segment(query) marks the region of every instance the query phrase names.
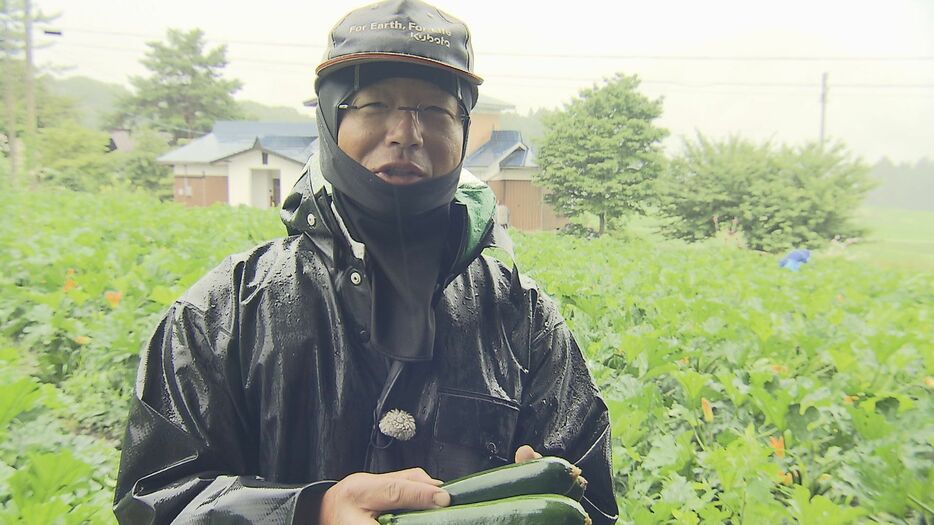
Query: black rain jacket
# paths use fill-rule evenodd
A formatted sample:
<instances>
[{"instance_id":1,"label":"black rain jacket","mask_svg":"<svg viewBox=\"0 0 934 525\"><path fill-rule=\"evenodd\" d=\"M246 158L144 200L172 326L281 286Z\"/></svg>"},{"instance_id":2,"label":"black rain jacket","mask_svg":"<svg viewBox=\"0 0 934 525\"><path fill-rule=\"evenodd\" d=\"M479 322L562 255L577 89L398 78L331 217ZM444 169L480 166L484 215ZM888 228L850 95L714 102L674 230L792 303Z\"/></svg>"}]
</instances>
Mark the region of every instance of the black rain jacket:
<instances>
[{"instance_id":1,"label":"black rain jacket","mask_svg":"<svg viewBox=\"0 0 934 525\"><path fill-rule=\"evenodd\" d=\"M366 340L370 304L364 247L352 239L336 213L317 162L311 162L281 210L289 235L227 258L170 307L143 353L123 446L114 506L117 519L124 524L175 523L315 523L319 494L350 473L361 471L382 472L419 466L438 479L447 480L510 462L516 448L526 443L542 454L561 456L580 466L589 483L583 503L595 524L614 523L617 512L610 471L610 434L607 410L593 384L580 351L554 303L529 280L480 251L499 237L492 221L496 202L489 188L464 171L453 208L465 226L456 261L435 293L437 331L432 361L407 363L380 372L359 342ZM375 430L378 408L407 410L416 420L416 435L409 441L388 441Z\"/></svg>"}]
</instances>

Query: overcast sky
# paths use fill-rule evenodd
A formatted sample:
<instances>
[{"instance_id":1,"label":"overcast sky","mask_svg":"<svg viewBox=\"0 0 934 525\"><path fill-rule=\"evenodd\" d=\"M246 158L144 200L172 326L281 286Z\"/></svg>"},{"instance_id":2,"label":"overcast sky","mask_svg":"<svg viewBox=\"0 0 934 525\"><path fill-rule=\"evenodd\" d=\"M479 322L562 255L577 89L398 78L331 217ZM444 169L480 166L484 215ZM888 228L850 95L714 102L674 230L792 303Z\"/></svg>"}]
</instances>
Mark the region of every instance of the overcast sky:
<instances>
[{"instance_id":1,"label":"overcast sky","mask_svg":"<svg viewBox=\"0 0 934 525\"><path fill-rule=\"evenodd\" d=\"M537 107L557 108L572 99L579 90L617 72L640 75L645 95L664 98L664 114L660 123L672 132L671 147L697 131L716 137L738 134L758 140L793 143L817 139L819 133L821 74L827 72L826 133L872 163L883 155L900 162L934 157L934 0L653 0L604 2L589 0L563 2L488 0L437 0L436 5L465 21L472 30L478 73L486 79L480 92L514 104L521 113ZM314 68L320 61L328 29L349 10L367 2L270 0L33 0L43 11L62 13L54 25L64 36L39 39L52 45L37 52L37 63L62 68L61 76L77 74L126 85L128 76L147 74L139 64L149 41L163 39L167 28L203 28L211 45L227 44L229 63L226 76L240 79L244 85L237 98L302 109L301 102L313 96Z\"/></svg>"}]
</instances>

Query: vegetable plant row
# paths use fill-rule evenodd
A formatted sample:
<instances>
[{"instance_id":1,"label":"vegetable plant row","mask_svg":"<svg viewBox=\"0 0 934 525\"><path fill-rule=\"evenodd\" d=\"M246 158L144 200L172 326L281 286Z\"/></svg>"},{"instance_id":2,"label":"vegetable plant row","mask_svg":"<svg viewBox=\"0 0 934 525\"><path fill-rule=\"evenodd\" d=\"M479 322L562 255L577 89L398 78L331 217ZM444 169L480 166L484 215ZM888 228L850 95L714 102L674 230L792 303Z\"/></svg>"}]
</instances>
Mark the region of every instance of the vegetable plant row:
<instances>
[{"instance_id":1,"label":"vegetable plant row","mask_svg":"<svg viewBox=\"0 0 934 525\"><path fill-rule=\"evenodd\" d=\"M711 244L653 243L636 238L579 239L550 233L516 234L519 267L554 296L584 351L612 414L614 469L621 523L920 523L934 514L934 275L885 271L818 254L798 272L782 270L773 256ZM113 523L109 509L121 433L141 347L169 303L223 257L284 233L275 212L232 207L186 208L138 194L41 191L0 195L0 395L0 523Z\"/></svg>"}]
</instances>

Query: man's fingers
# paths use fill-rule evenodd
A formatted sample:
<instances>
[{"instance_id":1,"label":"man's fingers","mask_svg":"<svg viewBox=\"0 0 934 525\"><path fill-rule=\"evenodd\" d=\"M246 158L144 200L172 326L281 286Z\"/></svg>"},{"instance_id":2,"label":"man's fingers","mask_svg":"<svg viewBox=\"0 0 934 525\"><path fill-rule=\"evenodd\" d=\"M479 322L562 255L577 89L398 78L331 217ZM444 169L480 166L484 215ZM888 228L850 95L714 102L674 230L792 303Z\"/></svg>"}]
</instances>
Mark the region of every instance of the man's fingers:
<instances>
[{"instance_id":1,"label":"man's fingers","mask_svg":"<svg viewBox=\"0 0 934 525\"><path fill-rule=\"evenodd\" d=\"M431 484L437 486L443 483L441 480L435 479L430 476L421 468L416 467L409 469L387 473L386 476L413 481Z\"/></svg>"},{"instance_id":2,"label":"man's fingers","mask_svg":"<svg viewBox=\"0 0 934 525\"><path fill-rule=\"evenodd\" d=\"M527 445L523 445L517 449L515 455L515 462L519 463L530 460L540 458L543 456L536 452L531 446Z\"/></svg>"},{"instance_id":3,"label":"man's fingers","mask_svg":"<svg viewBox=\"0 0 934 525\"><path fill-rule=\"evenodd\" d=\"M402 509L414 510L427 509L446 506L450 504L450 497L447 492L437 487L418 481L413 481L397 477L384 476L374 482L373 486L368 488L359 494L360 501L367 509L378 512Z\"/></svg>"}]
</instances>

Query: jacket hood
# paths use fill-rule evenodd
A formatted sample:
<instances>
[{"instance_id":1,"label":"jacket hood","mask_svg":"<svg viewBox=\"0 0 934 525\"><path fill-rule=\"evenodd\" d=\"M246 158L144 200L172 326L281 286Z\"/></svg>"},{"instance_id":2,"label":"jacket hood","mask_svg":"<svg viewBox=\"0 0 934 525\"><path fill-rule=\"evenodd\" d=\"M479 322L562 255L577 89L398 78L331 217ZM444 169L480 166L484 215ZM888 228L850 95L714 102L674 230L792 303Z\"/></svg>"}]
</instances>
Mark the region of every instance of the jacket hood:
<instances>
[{"instance_id":1,"label":"jacket hood","mask_svg":"<svg viewBox=\"0 0 934 525\"><path fill-rule=\"evenodd\" d=\"M302 175L283 202L280 212L280 217L289 235L306 234L312 237L324 230L333 237L342 237L346 239L358 258L363 258L364 246L350 236L330 197L333 193L332 187L322 174L317 156L313 156L306 164ZM503 229L494 222L496 199L490 187L466 170L462 169L453 201L455 205L463 208L466 217L465 234L454 268L462 268L474 258L485 248L496 245L511 253L511 242ZM312 218L316 213L322 220Z\"/></svg>"}]
</instances>

